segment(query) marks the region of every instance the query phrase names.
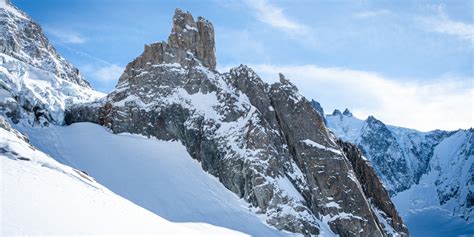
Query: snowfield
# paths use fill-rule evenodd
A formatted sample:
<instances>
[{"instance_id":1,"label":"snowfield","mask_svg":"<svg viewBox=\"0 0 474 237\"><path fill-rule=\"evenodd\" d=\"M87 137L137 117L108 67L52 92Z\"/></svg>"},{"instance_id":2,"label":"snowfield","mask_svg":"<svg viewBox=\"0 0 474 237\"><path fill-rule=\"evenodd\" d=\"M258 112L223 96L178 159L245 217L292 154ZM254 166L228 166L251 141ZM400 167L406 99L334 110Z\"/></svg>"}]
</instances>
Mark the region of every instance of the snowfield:
<instances>
[{"instance_id":1,"label":"snowfield","mask_svg":"<svg viewBox=\"0 0 474 237\"><path fill-rule=\"evenodd\" d=\"M299 236L294 234L279 231L265 224L264 220L249 210L248 204L224 187L217 178L203 171L199 162L191 158L184 146L177 142L169 142L151 139L137 135L123 134L115 135L98 125L87 123L78 123L70 126L52 126L45 128L33 128L29 126L16 126L21 130L29 135L32 144L61 162L86 172L98 182L114 192L140 206L172 222L186 223L193 222L205 223L241 232L253 236ZM65 196L68 192L73 197L58 197L57 203L77 197L78 191L65 192ZM127 209L122 208L117 203L114 207L115 212L127 213ZM95 213L94 207L86 210L88 214ZM209 225L197 224L193 226L205 228ZM235 232L226 232L221 236L226 236ZM49 211L57 209L53 207L49 207ZM57 187L59 193L62 189ZM88 195L93 196L89 191Z\"/></svg>"},{"instance_id":2,"label":"snowfield","mask_svg":"<svg viewBox=\"0 0 474 237\"><path fill-rule=\"evenodd\" d=\"M59 163L33 147L13 132L0 128L0 161L1 173L0 177L1 189L0 236L37 235L88 235L92 234L109 235L121 234L126 235L197 236L248 236L241 233L203 223L173 223L158 216L113 193L95 181L85 173Z\"/></svg>"}]
</instances>

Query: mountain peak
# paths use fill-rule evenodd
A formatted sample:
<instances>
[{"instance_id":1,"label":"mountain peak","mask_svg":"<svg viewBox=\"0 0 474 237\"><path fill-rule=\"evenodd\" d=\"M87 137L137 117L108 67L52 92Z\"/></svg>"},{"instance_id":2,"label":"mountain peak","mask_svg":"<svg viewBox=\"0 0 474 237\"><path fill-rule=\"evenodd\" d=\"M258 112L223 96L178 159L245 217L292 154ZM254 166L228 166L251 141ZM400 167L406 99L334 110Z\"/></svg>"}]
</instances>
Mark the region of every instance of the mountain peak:
<instances>
[{"instance_id":1,"label":"mountain peak","mask_svg":"<svg viewBox=\"0 0 474 237\"><path fill-rule=\"evenodd\" d=\"M335 109L332 114L334 116L339 115L337 116L342 115L341 111L339 109Z\"/></svg>"},{"instance_id":2,"label":"mountain peak","mask_svg":"<svg viewBox=\"0 0 474 237\"><path fill-rule=\"evenodd\" d=\"M194 55L197 59L201 61L202 65L212 70L215 70L216 64L215 48L214 29L212 23L202 17L198 17L197 23L191 14L191 13L177 8L173 17L173 22L172 31L168 39L168 43L170 47L181 49Z\"/></svg>"},{"instance_id":3,"label":"mountain peak","mask_svg":"<svg viewBox=\"0 0 474 237\"><path fill-rule=\"evenodd\" d=\"M343 115L350 117L351 117L354 115L346 108L343 113Z\"/></svg>"}]
</instances>

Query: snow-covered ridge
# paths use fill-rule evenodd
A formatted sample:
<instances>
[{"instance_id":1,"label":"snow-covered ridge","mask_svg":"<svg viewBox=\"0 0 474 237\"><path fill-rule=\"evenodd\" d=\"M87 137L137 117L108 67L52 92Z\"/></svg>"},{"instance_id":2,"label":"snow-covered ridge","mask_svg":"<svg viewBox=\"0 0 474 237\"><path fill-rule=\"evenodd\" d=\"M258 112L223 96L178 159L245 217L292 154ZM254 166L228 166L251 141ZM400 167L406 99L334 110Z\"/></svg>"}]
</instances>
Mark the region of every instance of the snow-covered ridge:
<instances>
[{"instance_id":1,"label":"snow-covered ridge","mask_svg":"<svg viewBox=\"0 0 474 237\"><path fill-rule=\"evenodd\" d=\"M29 123L38 122L42 124L50 122L59 124L63 124L64 112L67 106L76 103L94 100L105 95L94 90L60 78L54 73L37 68L30 65L10 56L0 53L0 111L15 122L19 122L22 118Z\"/></svg>"},{"instance_id":2,"label":"snow-covered ridge","mask_svg":"<svg viewBox=\"0 0 474 237\"><path fill-rule=\"evenodd\" d=\"M30 124L35 123L45 124L50 123L63 124L64 111L68 105L79 102L92 101L104 95L93 90L80 74L79 70L59 55L44 35L40 26L24 13L6 1L1 1L0 7L0 113L11 119L16 123L23 119Z\"/></svg>"},{"instance_id":3,"label":"snow-covered ridge","mask_svg":"<svg viewBox=\"0 0 474 237\"><path fill-rule=\"evenodd\" d=\"M13 15L19 18L29 19L29 17L24 13L18 9L10 3L10 0L0 0L0 9L3 9L8 12L8 13Z\"/></svg>"}]
</instances>

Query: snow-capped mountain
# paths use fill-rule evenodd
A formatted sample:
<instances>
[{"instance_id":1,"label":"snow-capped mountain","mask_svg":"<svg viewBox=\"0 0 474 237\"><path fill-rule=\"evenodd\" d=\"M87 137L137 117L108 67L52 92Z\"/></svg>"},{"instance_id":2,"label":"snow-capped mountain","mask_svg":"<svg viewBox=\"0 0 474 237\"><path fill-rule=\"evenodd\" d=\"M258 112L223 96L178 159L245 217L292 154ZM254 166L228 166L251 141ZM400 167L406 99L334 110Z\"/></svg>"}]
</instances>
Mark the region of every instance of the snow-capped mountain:
<instances>
[{"instance_id":1,"label":"snow-capped mountain","mask_svg":"<svg viewBox=\"0 0 474 237\"><path fill-rule=\"evenodd\" d=\"M192 158L200 162L202 169L216 177L228 189L247 202L255 213L260 213L265 222L278 229L306 235L375 236L407 236L406 228L390 200L389 195L360 154L352 151L349 145L339 144L324 125L323 117L314 111L310 102L300 95L297 88L281 74L279 83L267 85L248 67L242 65L225 73L215 71L216 64L213 25L201 16L195 21L190 13L177 9L173 18L173 27L167 42L158 42L145 46L144 53L128 64L114 91L101 100L90 103L72 105L66 110L65 123L90 122L105 126L115 133L132 133L167 141L176 140L182 143ZM357 164L366 168L355 171L353 165Z\"/></svg>"},{"instance_id":2,"label":"snow-capped mountain","mask_svg":"<svg viewBox=\"0 0 474 237\"><path fill-rule=\"evenodd\" d=\"M0 4L0 112L10 118L16 123L23 119L30 123L54 123L61 124L64 117L63 113L67 105L81 101L87 101L103 96L102 93L93 90L80 74L78 69L73 66L59 55L44 35L40 26L24 13L6 1L2 0Z\"/></svg>"},{"instance_id":3,"label":"snow-capped mountain","mask_svg":"<svg viewBox=\"0 0 474 237\"><path fill-rule=\"evenodd\" d=\"M2 178L2 229L7 234L105 234L116 233L109 226L124 222L116 231L122 234L155 233L193 235L240 235L237 231L254 236L407 236L408 232L384 188L372 168L354 146L337 140L325 126L324 117L314 111L310 102L300 95L297 88L281 74L279 83L267 85L248 67L240 66L225 73L217 73L213 24L200 16L196 22L190 13L177 9L173 18L173 26L168 41L146 45L144 52L127 66L114 91L105 97L93 90L72 65L56 53L36 23L24 13L4 0L0 4L0 81L1 85L0 112L18 130L28 135L35 148L28 144L25 137L4 123L0 141L2 166L9 169ZM165 221L162 217L178 222L202 222L225 228L214 227L204 224L178 224ZM32 197L21 196L23 192L39 194ZM67 221L68 225L54 225L58 220ZM145 226L137 231L137 222ZM121 196L114 195L106 187Z\"/></svg>"},{"instance_id":4,"label":"snow-capped mountain","mask_svg":"<svg viewBox=\"0 0 474 237\"><path fill-rule=\"evenodd\" d=\"M339 137L343 140L356 144L371 163L384 184L390 192L398 210L404 215L411 212L428 208L441 208L451 215L461 217L467 221L472 222L474 215L474 129L460 130L451 132L438 130L427 132L421 132L411 129L387 125L370 115L365 121L354 117L347 108L342 114L338 109L326 117L328 127Z\"/></svg>"}]
</instances>

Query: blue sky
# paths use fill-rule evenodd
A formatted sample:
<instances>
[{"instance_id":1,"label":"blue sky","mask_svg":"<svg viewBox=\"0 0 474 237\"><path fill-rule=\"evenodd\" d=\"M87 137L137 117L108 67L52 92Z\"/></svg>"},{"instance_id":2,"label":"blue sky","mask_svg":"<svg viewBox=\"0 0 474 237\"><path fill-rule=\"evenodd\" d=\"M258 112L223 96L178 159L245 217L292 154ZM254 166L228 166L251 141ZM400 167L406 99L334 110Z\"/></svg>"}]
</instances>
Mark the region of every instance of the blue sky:
<instances>
[{"instance_id":1,"label":"blue sky","mask_svg":"<svg viewBox=\"0 0 474 237\"><path fill-rule=\"evenodd\" d=\"M143 44L166 40L171 28L171 19L176 7L190 11L195 17L203 16L213 22L215 28L218 68L222 71L240 64L250 64L267 82L275 81L278 72L283 72L297 85L305 96L319 100L328 113L337 108L343 109L347 107L357 116L362 118L372 115L390 124L406 126L421 130L466 128L474 126L474 93L473 84L474 46L473 1L284 1L250 0L234 1L212 0L177 1L133 0L13 0L12 2L27 13L42 26L47 36L62 55L78 67L86 78L98 90L108 92L113 89L121 72L126 65L143 51Z\"/></svg>"}]
</instances>

